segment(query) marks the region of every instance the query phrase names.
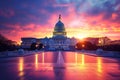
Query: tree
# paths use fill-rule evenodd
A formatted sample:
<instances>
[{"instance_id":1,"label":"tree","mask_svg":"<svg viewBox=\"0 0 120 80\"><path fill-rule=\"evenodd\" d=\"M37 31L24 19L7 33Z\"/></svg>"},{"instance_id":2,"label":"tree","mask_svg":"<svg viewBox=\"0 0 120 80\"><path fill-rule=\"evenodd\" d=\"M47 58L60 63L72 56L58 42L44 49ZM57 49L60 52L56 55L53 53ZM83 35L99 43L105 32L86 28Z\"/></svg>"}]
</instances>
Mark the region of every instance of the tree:
<instances>
[{"instance_id":1,"label":"tree","mask_svg":"<svg viewBox=\"0 0 120 80\"><path fill-rule=\"evenodd\" d=\"M16 50L17 49L17 45L15 41L10 40L6 38L2 35L0 33L0 51L12 50Z\"/></svg>"},{"instance_id":2,"label":"tree","mask_svg":"<svg viewBox=\"0 0 120 80\"><path fill-rule=\"evenodd\" d=\"M81 50L81 49L90 50L96 50L97 48L98 47L90 42L86 41L83 42L78 42L76 45L76 49Z\"/></svg>"},{"instance_id":3,"label":"tree","mask_svg":"<svg viewBox=\"0 0 120 80\"><path fill-rule=\"evenodd\" d=\"M43 48L44 46L41 42L38 46L38 48L39 50Z\"/></svg>"},{"instance_id":4,"label":"tree","mask_svg":"<svg viewBox=\"0 0 120 80\"><path fill-rule=\"evenodd\" d=\"M38 45L36 43L32 43L30 47L31 50L33 50L37 49L36 45Z\"/></svg>"}]
</instances>

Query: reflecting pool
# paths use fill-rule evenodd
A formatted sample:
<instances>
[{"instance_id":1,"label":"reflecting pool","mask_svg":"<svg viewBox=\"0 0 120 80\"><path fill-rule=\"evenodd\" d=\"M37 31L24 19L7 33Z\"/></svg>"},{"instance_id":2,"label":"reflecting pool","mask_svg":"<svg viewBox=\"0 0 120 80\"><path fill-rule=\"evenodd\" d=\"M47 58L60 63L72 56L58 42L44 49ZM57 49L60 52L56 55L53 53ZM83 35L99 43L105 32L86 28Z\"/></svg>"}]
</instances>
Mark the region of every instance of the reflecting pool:
<instances>
[{"instance_id":1,"label":"reflecting pool","mask_svg":"<svg viewBox=\"0 0 120 80\"><path fill-rule=\"evenodd\" d=\"M78 52L70 52L60 51L57 51L53 52L37 52L33 55L22 57L3 58L0 59L0 80L120 80L120 59L100 57L91 56L84 54L86 53Z\"/></svg>"}]
</instances>

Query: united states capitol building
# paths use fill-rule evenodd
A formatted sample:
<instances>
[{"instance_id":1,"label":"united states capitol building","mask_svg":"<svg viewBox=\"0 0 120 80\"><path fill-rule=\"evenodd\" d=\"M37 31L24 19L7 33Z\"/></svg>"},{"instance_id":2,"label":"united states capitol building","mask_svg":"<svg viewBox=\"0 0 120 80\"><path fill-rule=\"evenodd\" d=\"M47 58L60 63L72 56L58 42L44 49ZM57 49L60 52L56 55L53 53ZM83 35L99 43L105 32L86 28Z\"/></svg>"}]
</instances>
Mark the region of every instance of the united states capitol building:
<instances>
[{"instance_id":1,"label":"united states capitol building","mask_svg":"<svg viewBox=\"0 0 120 80\"><path fill-rule=\"evenodd\" d=\"M58 21L55 25L52 37L48 38L49 37L41 38L35 38L27 37L21 38L22 44L21 42L21 47L25 49L29 49L33 43L36 43L38 45L42 43L44 45L44 49L47 50L74 50L76 45L80 40L76 38L72 37L74 38L71 38L67 37L67 33L64 25L62 21L61 20L61 15L59 15ZM90 37L86 38L84 40L96 45L101 45L99 46L107 45L110 41L111 40L107 37L98 37L96 38Z\"/></svg>"},{"instance_id":2,"label":"united states capitol building","mask_svg":"<svg viewBox=\"0 0 120 80\"><path fill-rule=\"evenodd\" d=\"M74 48L75 48L76 42L77 44L77 39L73 38L71 38L67 37L67 33L64 25L62 21L61 20L61 15L59 15L58 21L55 25L53 33L53 36L49 38L45 37L46 38L42 38L36 39L38 38L33 38L29 37L21 38L22 41L21 46L23 48L30 48L31 44L34 43L40 44L41 42L44 46L44 49L49 50L70 50Z\"/></svg>"}]
</instances>

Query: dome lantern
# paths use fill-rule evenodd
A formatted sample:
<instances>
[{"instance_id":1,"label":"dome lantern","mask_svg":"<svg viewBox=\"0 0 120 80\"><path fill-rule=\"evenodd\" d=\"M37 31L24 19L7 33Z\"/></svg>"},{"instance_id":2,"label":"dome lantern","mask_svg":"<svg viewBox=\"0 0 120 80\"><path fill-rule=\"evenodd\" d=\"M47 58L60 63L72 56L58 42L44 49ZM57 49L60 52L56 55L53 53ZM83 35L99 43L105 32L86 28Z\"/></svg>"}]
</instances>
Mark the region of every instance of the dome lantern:
<instances>
[{"instance_id":1,"label":"dome lantern","mask_svg":"<svg viewBox=\"0 0 120 80\"><path fill-rule=\"evenodd\" d=\"M59 22L61 19L61 15L59 15Z\"/></svg>"}]
</instances>

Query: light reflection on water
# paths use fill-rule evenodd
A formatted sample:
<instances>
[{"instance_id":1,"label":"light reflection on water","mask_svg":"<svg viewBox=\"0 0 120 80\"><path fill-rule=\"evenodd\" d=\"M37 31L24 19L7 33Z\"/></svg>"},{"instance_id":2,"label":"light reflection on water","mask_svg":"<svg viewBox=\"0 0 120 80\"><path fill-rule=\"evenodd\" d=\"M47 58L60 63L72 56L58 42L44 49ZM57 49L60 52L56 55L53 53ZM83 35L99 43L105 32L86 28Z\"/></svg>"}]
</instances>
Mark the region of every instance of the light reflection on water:
<instances>
[{"instance_id":1,"label":"light reflection on water","mask_svg":"<svg viewBox=\"0 0 120 80\"><path fill-rule=\"evenodd\" d=\"M38 54L35 54L35 69L38 70L38 62L39 64L38 59Z\"/></svg>"},{"instance_id":2,"label":"light reflection on water","mask_svg":"<svg viewBox=\"0 0 120 80\"><path fill-rule=\"evenodd\" d=\"M21 57L19 59L19 71L23 71L24 67L24 59L25 58Z\"/></svg>"},{"instance_id":3,"label":"light reflection on water","mask_svg":"<svg viewBox=\"0 0 120 80\"><path fill-rule=\"evenodd\" d=\"M84 54L81 54L81 59L80 68L81 70L85 70L86 66L85 68L85 58Z\"/></svg>"},{"instance_id":4,"label":"light reflection on water","mask_svg":"<svg viewBox=\"0 0 120 80\"><path fill-rule=\"evenodd\" d=\"M98 72L102 72L102 61L101 57L97 57L97 70Z\"/></svg>"},{"instance_id":5,"label":"light reflection on water","mask_svg":"<svg viewBox=\"0 0 120 80\"><path fill-rule=\"evenodd\" d=\"M83 53L82 56L81 61L82 59L81 64L82 65L86 64L85 63L85 60L84 55Z\"/></svg>"},{"instance_id":6,"label":"light reflection on water","mask_svg":"<svg viewBox=\"0 0 120 80\"><path fill-rule=\"evenodd\" d=\"M77 51L75 54L75 62L77 66Z\"/></svg>"},{"instance_id":7,"label":"light reflection on water","mask_svg":"<svg viewBox=\"0 0 120 80\"><path fill-rule=\"evenodd\" d=\"M18 74L20 78L20 80L24 80L24 76L23 78L24 74L24 59L25 58L21 57L19 59L19 65L18 70L19 68L18 72L19 70L19 74Z\"/></svg>"},{"instance_id":8,"label":"light reflection on water","mask_svg":"<svg viewBox=\"0 0 120 80\"><path fill-rule=\"evenodd\" d=\"M33 64L34 68L35 69L31 69L37 71L41 70L45 71L48 70L52 72L48 74L47 72L41 75L48 76L53 76L53 74L55 74L54 77L57 76L61 76L61 75L67 78L63 78L65 79L69 78L72 73L69 76L69 73L72 66L72 69L76 70L76 73L78 70L80 74L84 73L84 75L94 75L94 76L97 75L97 77L101 77L103 79L106 77L102 74L106 74L108 72L105 72L105 68L104 64L105 64L103 61L103 57L96 57L85 55L84 53L72 52L61 52L60 59L61 61L63 57L64 59L64 64L60 64L63 65L65 64L65 67L67 68L58 70L58 67L56 70L56 66L58 58L58 53L60 52L40 52L42 53L37 53L34 55L33 55L26 57L19 57L19 64L18 62L19 66L18 65L19 76L22 78L19 80L24 80L23 74L24 76L25 72L25 69L28 67L24 66L28 64L27 63ZM27 58L29 58L29 62L28 63ZM69 62L70 64L70 65L68 64ZM33 68L32 65L31 68ZM35 73L34 75L36 75ZM52 64L53 63L55 64ZM67 64L69 65L66 65ZM117 68L116 69L117 71ZM57 70L59 71L56 71ZM93 73L94 71L94 74Z\"/></svg>"}]
</instances>

